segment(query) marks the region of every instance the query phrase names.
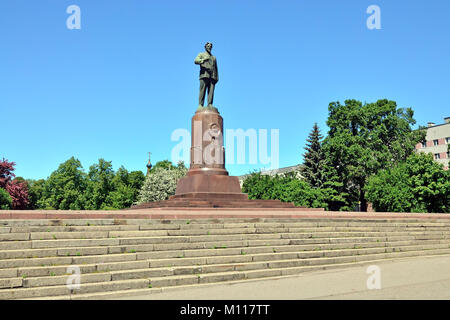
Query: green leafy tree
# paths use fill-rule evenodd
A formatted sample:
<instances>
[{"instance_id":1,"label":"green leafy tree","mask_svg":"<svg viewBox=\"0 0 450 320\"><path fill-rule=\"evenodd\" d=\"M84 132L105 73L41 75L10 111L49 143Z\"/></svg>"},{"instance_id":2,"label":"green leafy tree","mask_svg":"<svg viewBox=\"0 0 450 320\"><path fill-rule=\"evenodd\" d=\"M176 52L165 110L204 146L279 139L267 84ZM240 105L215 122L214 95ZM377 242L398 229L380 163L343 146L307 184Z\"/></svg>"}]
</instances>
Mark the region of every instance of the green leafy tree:
<instances>
[{"instance_id":1,"label":"green leafy tree","mask_svg":"<svg viewBox=\"0 0 450 320\"><path fill-rule=\"evenodd\" d=\"M380 171L369 179L367 187L367 199L372 202L375 211L394 212L450 212L450 171L443 170L443 165L434 161L431 154L419 153L415 153L408 157L406 161L387 169Z\"/></svg>"},{"instance_id":2,"label":"green leafy tree","mask_svg":"<svg viewBox=\"0 0 450 320\"><path fill-rule=\"evenodd\" d=\"M143 184L145 177L142 171L133 171L129 173L122 165L115 174L112 180L113 190L108 195L105 201L102 206L102 209L122 209L130 207L134 203L136 202L141 188Z\"/></svg>"},{"instance_id":3,"label":"green leafy tree","mask_svg":"<svg viewBox=\"0 0 450 320\"><path fill-rule=\"evenodd\" d=\"M264 175L259 172L253 172L247 176L243 182L242 187L242 192L248 194L249 199L255 199L268 200L272 199L272 192L274 188L275 180L269 175Z\"/></svg>"},{"instance_id":4,"label":"green leafy tree","mask_svg":"<svg viewBox=\"0 0 450 320\"><path fill-rule=\"evenodd\" d=\"M129 176L130 174L127 169L122 166L115 172L113 179L112 178L112 183L115 187L116 186L123 184L127 185L129 182Z\"/></svg>"},{"instance_id":5,"label":"green leafy tree","mask_svg":"<svg viewBox=\"0 0 450 320\"><path fill-rule=\"evenodd\" d=\"M12 208L12 199L8 192L5 189L1 188L0 189L0 210L7 210Z\"/></svg>"},{"instance_id":6,"label":"green leafy tree","mask_svg":"<svg viewBox=\"0 0 450 320\"><path fill-rule=\"evenodd\" d=\"M47 209L76 210L85 209L86 203L85 193L87 182L87 178L86 173L82 170L82 166L79 160L72 157L70 159L59 165L58 169L52 173L43 185L42 196L37 202L39 208Z\"/></svg>"},{"instance_id":7,"label":"green leafy tree","mask_svg":"<svg viewBox=\"0 0 450 320\"><path fill-rule=\"evenodd\" d=\"M29 205L29 209L38 209L40 208L38 204L39 199L41 199L43 195L44 186L46 181L45 179L34 180L32 179L28 179L26 180L27 182L29 191L29 197L30 201Z\"/></svg>"},{"instance_id":8,"label":"green leafy tree","mask_svg":"<svg viewBox=\"0 0 450 320\"><path fill-rule=\"evenodd\" d=\"M172 169L174 166L171 161L167 160L161 160L163 161L159 161L152 167L151 172L159 168L166 169Z\"/></svg>"},{"instance_id":9,"label":"green leafy tree","mask_svg":"<svg viewBox=\"0 0 450 320\"><path fill-rule=\"evenodd\" d=\"M142 187L145 180L145 176L143 172L141 171L133 171L129 173L128 182L128 186L132 188L133 190L133 199L132 203L136 202L140 191Z\"/></svg>"},{"instance_id":10,"label":"green leafy tree","mask_svg":"<svg viewBox=\"0 0 450 320\"><path fill-rule=\"evenodd\" d=\"M329 159L325 159L323 163L323 177L324 181L321 189L327 202L327 206L328 210L333 211L346 211L354 209L347 203L349 203L350 196L347 190L348 189L344 187L344 183L342 177L342 169L334 167Z\"/></svg>"},{"instance_id":11,"label":"green leafy tree","mask_svg":"<svg viewBox=\"0 0 450 320\"><path fill-rule=\"evenodd\" d=\"M130 207L134 202L136 190L130 186L125 184L121 184L115 187L114 191L110 192L101 207L101 209L105 210L112 209L122 209Z\"/></svg>"},{"instance_id":12,"label":"green leafy tree","mask_svg":"<svg viewBox=\"0 0 450 320\"><path fill-rule=\"evenodd\" d=\"M156 168L152 170L150 174L146 177L139 194L137 203L141 203L155 201L167 200L170 196L175 194L176 187L179 179L187 174L187 170L184 163L180 162L176 167L171 164L167 166L158 166L158 162L155 166ZM166 159L164 163L169 162Z\"/></svg>"},{"instance_id":13,"label":"green leafy tree","mask_svg":"<svg viewBox=\"0 0 450 320\"><path fill-rule=\"evenodd\" d=\"M96 210L101 209L104 205L105 201L109 194L109 193L113 191L113 183L114 173L112 163L103 159L99 159L97 164L91 165L89 169L88 177L87 186L85 194L86 202L86 209Z\"/></svg>"},{"instance_id":14,"label":"green leafy tree","mask_svg":"<svg viewBox=\"0 0 450 320\"><path fill-rule=\"evenodd\" d=\"M379 100L374 103L362 103L355 100L346 100L344 106L337 102L330 103L327 124L330 129L323 143L322 148L325 161L323 165L326 183L325 187L334 189L334 195L337 201L329 202L330 210L349 210L359 203L361 211L367 211L367 201L365 195L365 189L369 177L375 174L380 170L394 165L406 159L413 151L416 144L425 138L425 132L421 130L412 130L411 126L415 124L412 109L397 108L397 104L393 101L385 100Z\"/></svg>"},{"instance_id":15,"label":"green leafy tree","mask_svg":"<svg viewBox=\"0 0 450 320\"><path fill-rule=\"evenodd\" d=\"M142 171L135 171L129 172L122 166L115 173L112 167L112 163L103 159L99 159L97 163L90 166L88 174L85 173L79 160L73 157L60 165L57 170L53 172L47 180L42 179L38 180L25 180L20 177L10 180L9 184L15 183L16 185L23 184L28 185L28 195L29 201L28 208L35 209L87 210L110 209L123 209L131 206L136 201L145 178ZM23 193L15 192L15 198ZM5 182L10 177L5 174ZM21 191L17 186L14 191ZM14 170L10 165L7 169Z\"/></svg>"},{"instance_id":16,"label":"green leafy tree","mask_svg":"<svg viewBox=\"0 0 450 320\"><path fill-rule=\"evenodd\" d=\"M248 194L249 199L278 200L285 202L292 202L297 206L305 206L313 208L326 208L327 204L324 199L325 193L321 189L311 187L306 180L297 178L294 172L282 175L278 175L272 176L268 175L264 175L259 172L254 172L247 177L243 182L242 191Z\"/></svg>"}]
</instances>

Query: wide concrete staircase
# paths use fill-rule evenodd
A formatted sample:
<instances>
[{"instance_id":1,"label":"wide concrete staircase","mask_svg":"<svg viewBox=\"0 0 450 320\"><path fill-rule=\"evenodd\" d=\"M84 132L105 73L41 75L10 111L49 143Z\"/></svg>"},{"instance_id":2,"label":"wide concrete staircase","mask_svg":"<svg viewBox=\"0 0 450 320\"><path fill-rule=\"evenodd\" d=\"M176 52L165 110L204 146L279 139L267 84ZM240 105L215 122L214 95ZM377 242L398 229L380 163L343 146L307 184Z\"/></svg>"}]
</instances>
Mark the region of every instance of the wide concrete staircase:
<instances>
[{"instance_id":1,"label":"wide concrete staircase","mask_svg":"<svg viewBox=\"0 0 450 320\"><path fill-rule=\"evenodd\" d=\"M173 220L139 219L119 220L107 219L29 220L0 220L0 299L97 299L155 292L176 287L225 282L245 281L253 279L296 275L308 271L379 262L383 260L417 256L450 254L450 219L313 219L249 218L224 219ZM79 289L69 289L66 282L73 272L69 267L78 266L81 272L81 285Z\"/></svg>"}]
</instances>

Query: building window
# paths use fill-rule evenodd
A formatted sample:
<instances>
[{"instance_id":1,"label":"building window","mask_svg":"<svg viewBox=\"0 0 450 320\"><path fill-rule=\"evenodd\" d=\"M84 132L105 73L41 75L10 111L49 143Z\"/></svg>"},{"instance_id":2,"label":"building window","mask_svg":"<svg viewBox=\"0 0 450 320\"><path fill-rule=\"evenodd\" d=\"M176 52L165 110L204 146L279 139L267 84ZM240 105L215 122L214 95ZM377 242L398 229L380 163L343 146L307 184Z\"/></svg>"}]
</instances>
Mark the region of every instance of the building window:
<instances>
[{"instance_id":1,"label":"building window","mask_svg":"<svg viewBox=\"0 0 450 320\"><path fill-rule=\"evenodd\" d=\"M433 142L434 146L438 146L439 145L439 141L440 140L437 139L433 140Z\"/></svg>"},{"instance_id":2,"label":"building window","mask_svg":"<svg viewBox=\"0 0 450 320\"><path fill-rule=\"evenodd\" d=\"M450 151L447 151L447 158L450 158Z\"/></svg>"},{"instance_id":3,"label":"building window","mask_svg":"<svg viewBox=\"0 0 450 320\"><path fill-rule=\"evenodd\" d=\"M426 148L426 141L425 141L423 142L422 143L422 148Z\"/></svg>"},{"instance_id":4,"label":"building window","mask_svg":"<svg viewBox=\"0 0 450 320\"><path fill-rule=\"evenodd\" d=\"M450 137L446 137L446 144L450 144Z\"/></svg>"},{"instance_id":5,"label":"building window","mask_svg":"<svg viewBox=\"0 0 450 320\"><path fill-rule=\"evenodd\" d=\"M434 155L434 159L436 160L440 159L440 154L439 153L435 153Z\"/></svg>"}]
</instances>

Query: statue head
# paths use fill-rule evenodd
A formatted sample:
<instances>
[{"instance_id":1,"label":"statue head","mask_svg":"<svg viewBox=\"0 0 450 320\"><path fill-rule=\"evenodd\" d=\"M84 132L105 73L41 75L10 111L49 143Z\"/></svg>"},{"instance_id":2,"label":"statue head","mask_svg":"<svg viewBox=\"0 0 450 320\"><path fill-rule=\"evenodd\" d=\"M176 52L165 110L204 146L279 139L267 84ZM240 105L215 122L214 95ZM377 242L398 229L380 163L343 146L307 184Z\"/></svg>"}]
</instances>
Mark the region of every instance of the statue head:
<instances>
[{"instance_id":1,"label":"statue head","mask_svg":"<svg viewBox=\"0 0 450 320\"><path fill-rule=\"evenodd\" d=\"M211 52L213 45L211 42L207 42L205 45L205 48L207 52Z\"/></svg>"}]
</instances>

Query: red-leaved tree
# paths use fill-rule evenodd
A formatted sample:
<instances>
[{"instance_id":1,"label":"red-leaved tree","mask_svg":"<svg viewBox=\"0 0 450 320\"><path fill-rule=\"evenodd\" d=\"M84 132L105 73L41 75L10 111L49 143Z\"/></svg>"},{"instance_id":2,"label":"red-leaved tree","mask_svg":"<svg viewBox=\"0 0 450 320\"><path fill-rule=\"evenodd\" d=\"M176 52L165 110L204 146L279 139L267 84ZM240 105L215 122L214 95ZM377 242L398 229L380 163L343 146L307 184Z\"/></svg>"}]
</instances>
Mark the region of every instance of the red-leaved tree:
<instances>
[{"instance_id":1,"label":"red-leaved tree","mask_svg":"<svg viewBox=\"0 0 450 320\"><path fill-rule=\"evenodd\" d=\"M7 191L10 195L12 199L12 209L18 210L22 210L27 209L27 207L29 203L28 186L26 182L22 182L15 180L14 180L7 184L6 189Z\"/></svg>"},{"instance_id":2,"label":"red-leaved tree","mask_svg":"<svg viewBox=\"0 0 450 320\"><path fill-rule=\"evenodd\" d=\"M14 172L13 174L15 163L9 161L3 158L0 162L0 188L6 189L11 197L12 201L12 209L21 210L26 209L30 202L28 192L28 184L24 181L12 180L15 176Z\"/></svg>"},{"instance_id":3,"label":"red-leaved tree","mask_svg":"<svg viewBox=\"0 0 450 320\"><path fill-rule=\"evenodd\" d=\"M14 172L13 174L15 163L13 162L8 162L8 160L3 158L3 159L0 163L0 188L2 188L6 189L6 186L15 176Z\"/></svg>"}]
</instances>

